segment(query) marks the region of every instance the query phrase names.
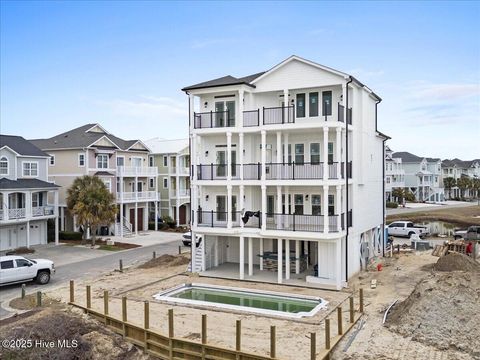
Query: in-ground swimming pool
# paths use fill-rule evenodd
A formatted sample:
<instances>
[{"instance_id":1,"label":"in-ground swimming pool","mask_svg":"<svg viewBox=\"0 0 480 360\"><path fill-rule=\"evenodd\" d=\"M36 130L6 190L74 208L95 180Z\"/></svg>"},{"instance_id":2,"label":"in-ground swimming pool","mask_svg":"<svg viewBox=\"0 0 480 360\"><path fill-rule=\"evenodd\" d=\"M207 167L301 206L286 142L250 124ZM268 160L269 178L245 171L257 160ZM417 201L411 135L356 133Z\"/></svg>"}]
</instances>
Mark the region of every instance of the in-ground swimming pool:
<instances>
[{"instance_id":1,"label":"in-ground swimming pool","mask_svg":"<svg viewBox=\"0 0 480 360\"><path fill-rule=\"evenodd\" d=\"M327 302L321 298L308 296L297 296L283 293L254 291L245 289L202 284L184 284L154 295L154 299L181 304L187 304L217 307L229 309L256 313L299 318L313 315L320 309L326 306Z\"/></svg>"}]
</instances>

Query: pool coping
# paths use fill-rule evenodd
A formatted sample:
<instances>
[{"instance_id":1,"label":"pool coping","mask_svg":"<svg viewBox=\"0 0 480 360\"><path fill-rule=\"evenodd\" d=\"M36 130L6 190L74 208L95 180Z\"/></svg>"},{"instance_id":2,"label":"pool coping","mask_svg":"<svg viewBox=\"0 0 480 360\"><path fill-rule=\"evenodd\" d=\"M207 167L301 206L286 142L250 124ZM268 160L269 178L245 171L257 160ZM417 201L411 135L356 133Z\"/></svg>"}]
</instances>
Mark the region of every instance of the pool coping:
<instances>
[{"instance_id":1,"label":"pool coping","mask_svg":"<svg viewBox=\"0 0 480 360\"><path fill-rule=\"evenodd\" d=\"M243 312L282 317L283 318L292 318L299 319L307 317L311 317L317 314L320 309L325 309L329 302L323 298L307 295L293 295L286 293L272 291L249 289L211 284L193 283L184 283L162 291L152 296L156 300L185 305L194 305L224 309ZM300 300L320 301L311 311L307 312L291 313L280 311L256 308L243 306L218 303L196 300L176 298L170 297L173 295L187 288L193 288L191 287L228 291L240 293L252 293L258 295Z\"/></svg>"}]
</instances>

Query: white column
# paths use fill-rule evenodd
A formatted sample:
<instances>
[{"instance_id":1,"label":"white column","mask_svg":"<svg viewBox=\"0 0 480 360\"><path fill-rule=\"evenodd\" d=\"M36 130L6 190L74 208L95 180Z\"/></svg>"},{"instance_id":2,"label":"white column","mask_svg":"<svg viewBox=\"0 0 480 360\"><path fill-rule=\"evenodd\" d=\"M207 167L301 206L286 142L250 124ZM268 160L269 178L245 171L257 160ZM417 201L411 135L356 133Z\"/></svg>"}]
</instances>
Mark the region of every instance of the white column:
<instances>
[{"instance_id":1,"label":"white column","mask_svg":"<svg viewBox=\"0 0 480 360\"><path fill-rule=\"evenodd\" d=\"M290 241L289 239L285 239L285 265L286 269L285 276L286 280L290 279Z\"/></svg>"},{"instance_id":2,"label":"white column","mask_svg":"<svg viewBox=\"0 0 480 360\"><path fill-rule=\"evenodd\" d=\"M342 263L341 258L342 258L341 249L341 239L339 238L340 239L336 239L335 245L336 249L335 274L336 272L336 289L339 290L342 288L342 276L341 267Z\"/></svg>"},{"instance_id":3,"label":"white column","mask_svg":"<svg viewBox=\"0 0 480 360\"><path fill-rule=\"evenodd\" d=\"M227 228L232 228L232 185L227 185Z\"/></svg>"},{"instance_id":4,"label":"white column","mask_svg":"<svg viewBox=\"0 0 480 360\"><path fill-rule=\"evenodd\" d=\"M179 213L180 201L178 197L177 197L175 205L176 209L175 207L176 216L176 220L177 228L180 224ZM177 195L178 193L178 188L177 189ZM176 186L178 187L178 185Z\"/></svg>"},{"instance_id":5,"label":"white column","mask_svg":"<svg viewBox=\"0 0 480 360\"><path fill-rule=\"evenodd\" d=\"M244 171L243 167L244 161L244 135L245 134L241 133L239 135L239 150L238 154L239 160L240 173L239 175L241 180L245 179L244 178Z\"/></svg>"},{"instance_id":6,"label":"white column","mask_svg":"<svg viewBox=\"0 0 480 360\"><path fill-rule=\"evenodd\" d=\"M347 111L346 104L347 88L346 84L342 84L342 103L344 107L344 120L343 118L344 124L346 124L347 120Z\"/></svg>"},{"instance_id":7,"label":"white column","mask_svg":"<svg viewBox=\"0 0 480 360\"><path fill-rule=\"evenodd\" d=\"M193 94L189 94L189 103L190 115L189 113L190 119L190 131L191 133L194 128L194 96Z\"/></svg>"},{"instance_id":8,"label":"white column","mask_svg":"<svg viewBox=\"0 0 480 360\"><path fill-rule=\"evenodd\" d=\"M232 143L232 134L233 133L229 132L227 134L227 180L230 181L232 177L231 165L232 163L231 153Z\"/></svg>"},{"instance_id":9,"label":"white column","mask_svg":"<svg viewBox=\"0 0 480 360\"><path fill-rule=\"evenodd\" d=\"M248 275L251 276L253 275L253 241L252 237L249 237L248 240Z\"/></svg>"},{"instance_id":10,"label":"white column","mask_svg":"<svg viewBox=\"0 0 480 360\"><path fill-rule=\"evenodd\" d=\"M317 276L320 277L320 269L321 265L320 262L321 256L321 252L322 248L320 244L321 244L320 241L315 242L317 243ZM341 264L341 260L339 263Z\"/></svg>"},{"instance_id":11,"label":"white column","mask_svg":"<svg viewBox=\"0 0 480 360\"><path fill-rule=\"evenodd\" d=\"M244 90L239 90L239 104L238 108L239 110L239 114L237 117L236 127L238 128L243 127L243 120L244 102Z\"/></svg>"},{"instance_id":12,"label":"white column","mask_svg":"<svg viewBox=\"0 0 480 360\"><path fill-rule=\"evenodd\" d=\"M59 195L58 190L54 192L54 204L55 224L55 245L58 245L59 243L59 221L58 217L59 201Z\"/></svg>"},{"instance_id":13,"label":"white column","mask_svg":"<svg viewBox=\"0 0 480 360\"><path fill-rule=\"evenodd\" d=\"M284 89L284 105L285 103L284 115L285 123L289 122L288 121L288 108L289 104L288 89Z\"/></svg>"},{"instance_id":14,"label":"white column","mask_svg":"<svg viewBox=\"0 0 480 360\"><path fill-rule=\"evenodd\" d=\"M240 236L239 243L240 248L239 249L239 277L242 281L244 278L244 237L242 236Z\"/></svg>"},{"instance_id":15,"label":"white column","mask_svg":"<svg viewBox=\"0 0 480 360\"><path fill-rule=\"evenodd\" d=\"M281 191L282 187L281 186L277 186L276 188L277 192L276 199L276 216L275 214L277 229L282 229L283 227L282 220L282 216L280 215L282 212L282 195Z\"/></svg>"},{"instance_id":16,"label":"white column","mask_svg":"<svg viewBox=\"0 0 480 360\"><path fill-rule=\"evenodd\" d=\"M78 231L77 216L75 215L73 215L73 229L74 231Z\"/></svg>"},{"instance_id":17,"label":"white column","mask_svg":"<svg viewBox=\"0 0 480 360\"><path fill-rule=\"evenodd\" d=\"M289 135L287 131L284 135L284 148L282 152L283 153L284 161L285 164L288 164L288 155ZM289 168L288 166L284 166L285 175L288 174Z\"/></svg>"},{"instance_id":18,"label":"white column","mask_svg":"<svg viewBox=\"0 0 480 360\"><path fill-rule=\"evenodd\" d=\"M27 237L26 242L27 248L30 248L30 221L27 221L26 226L26 235Z\"/></svg>"},{"instance_id":19,"label":"white column","mask_svg":"<svg viewBox=\"0 0 480 360\"><path fill-rule=\"evenodd\" d=\"M300 273L300 240L295 240L295 273L298 274Z\"/></svg>"},{"instance_id":20,"label":"white column","mask_svg":"<svg viewBox=\"0 0 480 360\"><path fill-rule=\"evenodd\" d=\"M260 240L260 269L262 272L263 268L263 262L264 246L264 239L262 238L258 239Z\"/></svg>"},{"instance_id":21,"label":"white column","mask_svg":"<svg viewBox=\"0 0 480 360\"><path fill-rule=\"evenodd\" d=\"M338 127L336 129L336 151L335 158L337 162L337 175L338 179L341 179L341 133L341 129L342 128Z\"/></svg>"},{"instance_id":22,"label":"white column","mask_svg":"<svg viewBox=\"0 0 480 360\"><path fill-rule=\"evenodd\" d=\"M267 131L263 130L261 132L261 147L262 145L261 152L261 163L262 167L261 168L262 170L261 179L264 181L266 177L266 132Z\"/></svg>"},{"instance_id":23,"label":"white column","mask_svg":"<svg viewBox=\"0 0 480 360\"><path fill-rule=\"evenodd\" d=\"M198 213L197 215L198 207L198 197L197 193L198 189L198 186L194 185L191 185L191 200L192 198L191 210L193 210L193 219L191 219L192 227L195 227L199 224L197 223L198 217Z\"/></svg>"},{"instance_id":24,"label":"white column","mask_svg":"<svg viewBox=\"0 0 480 360\"><path fill-rule=\"evenodd\" d=\"M219 263L218 255L219 253L218 244L218 236L215 236L214 247L214 266L217 267L218 267Z\"/></svg>"},{"instance_id":25,"label":"white column","mask_svg":"<svg viewBox=\"0 0 480 360\"><path fill-rule=\"evenodd\" d=\"M158 202L156 201L154 202L155 212L155 231L158 231Z\"/></svg>"},{"instance_id":26,"label":"white column","mask_svg":"<svg viewBox=\"0 0 480 360\"><path fill-rule=\"evenodd\" d=\"M290 197L289 186L285 187L285 212L286 214L290 214L289 208L290 202ZM285 219L285 227L288 228L289 224L289 216L286 216Z\"/></svg>"},{"instance_id":27,"label":"white column","mask_svg":"<svg viewBox=\"0 0 480 360\"><path fill-rule=\"evenodd\" d=\"M337 218L337 231L340 232L341 230L341 216L342 212L341 197L341 186L337 184L336 189L335 203Z\"/></svg>"},{"instance_id":28,"label":"white column","mask_svg":"<svg viewBox=\"0 0 480 360\"><path fill-rule=\"evenodd\" d=\"M244 185L240 185L239 188L239 207L240 211L245 208L244 199ZM240 227L244 228L244 224L241 218L239 219L240 223Z\"/></svg>"},{"instance_id":29,"label":"white column","mask_svg":"<svg viewBox=\"0 0 480 360\"><path fill-rule=\"evenodd\" d=\"M282 153L281 132L279 131L276 133L277 137L277 147L276 160L277 164L283 163L282 162Z\"/></svg>"},{"instance_id":30,"label":"white column","mask_svg":"<svg viewBox=\"0 0 480 360\"><path fill-rule=\"evenodd\" d=\"M196 234L192 229L191 234L191 272L194 273L196 268L196 255L195 257L196 251ZM202 241L205 241L205 239L202 239Z\"/></svg>"},{"instance_id":31,"label":"white column","mask_svg":"<svg viewBox=\"0 0 480 360\"><path fill-rule=\"evenodd\" d=\"M138 235L138 202L135 202L135 213L134 217L135 225L135 234Z\"/></svg>"},{"instance_id":32,"label":"white column","mask_svg":"<svg viewBox=\"0 0 480 360\"><path fill-rule=\"evenodd\" d=\"M262 221L261 228L262 230L266 230L266 211L267 207L266 192L266 185L261 185L262 198L262 202L261 211L262 211L261 216Z\"/></svg>"},{"instance_id":33,"label":"white column","mask_svg":"<svg viewBox=\"0 0 480 360\"><path fill-rule=\"evenodd\" d=\"M324 226L324 233L328 233L329 220L328 211L328 185L324 185L323 188L323 206Z\"/></svg>"},{"instance_id":34,"label":"white column","mask_svg":"<svg viewBox=\"0 0 480 360\"><path fill-rule=\"evenodd\" d=\"M177 228L180 224L179 214L180 200L180 158L178 154L177 154L175 158L176 160L176 172L175 176L176 180L176 187L175 191L176 195L176 218Z\"/></svg>"},{"instance_id":35,"label":"white column","mask_svg":"<svg viewBox=\"0 0 480 360\"><path fill-rule=\"evenodd\" d=\"M282 244L283 240L281 239L277 239L277 264L278 278L277 282L280 283L282 283L282 273L283 269L282 261L283 253Z\"/></svg>"},{"instance_id":36,"label":"white column","mask_svg":"<svg viewBox=\"0 0 480 360\"><path fill-rule=\"evenodd\" d=\"M329 176L328 169L328 127L324 125L323 130L323 178L324 180L328 180Z\"/></svg>"},{"instance_id":37,"label":"white column","mask_svg":"<svg viewBox=\"0 0 480 360\"><path fill-rule=\"evenodd\" d=\"M60 219L61 217L60 226L60 231L65 231L65 209L66 208L62 207L60 209Z\"/></svg>"},{"instance_id":38,"label":"white column","mask_svg":"<svg viewBox=\"0 0 480 360\"><path fill-rule=\"evenodd\" d=\"M121 203L119 204L120 208L120 237L123 238L123 234L124 218L123 207L123 203Z\"/></svg>"},{"instance_id":39,"label":"white column","mask_svg":"<svg viewBox=\"0 0 480 360\"><path fill-rule=\"evenodd\" d=\"M192 153L190 155L191 168L193 166L192 182L197 180L197 173L198 175L197 165L199 165L199 160L198 162L200 150L198 144L199 141L200 143L200 137L199 137L195 134L192 135L191 145L191 149Z\"/></svg>"}]
</instances>

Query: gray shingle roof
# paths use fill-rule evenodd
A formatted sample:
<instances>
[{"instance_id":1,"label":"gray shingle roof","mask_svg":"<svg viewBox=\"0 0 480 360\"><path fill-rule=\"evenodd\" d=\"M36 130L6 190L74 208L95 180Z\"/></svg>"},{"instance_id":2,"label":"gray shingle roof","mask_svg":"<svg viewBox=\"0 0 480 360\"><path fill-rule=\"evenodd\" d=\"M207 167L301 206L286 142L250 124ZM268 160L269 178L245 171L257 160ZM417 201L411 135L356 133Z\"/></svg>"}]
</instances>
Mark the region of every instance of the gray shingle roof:
<instances>
[{"instance_id":1,"label":"gray shingle roof","mask_svg":"<svg viewBox=\"0 0 480 360\"><path fill-rule=\"evenodd\" d=\"M10 148L14 151L21 155L28 156L34 156L49 157L49 155L44 152L32 143L20 136L4 135L0 135L0 149L4 146L8 146Z\"/></svg>"},{"instance_id":2,"label":"gray shingle roof","mask_svg":"<svg viewBox=\"0 0 480 360\"><path fill-rule=\"evenodd\" d=\"M403 163L416 162L421 162L424 158L413 154L408 152L396 152L391 156L394 158L401 158ZM438 158L427 158L429 157L425 158L428 162L436 162L441 160Z\"/></svg>"},{"instance_id":3,"label":"gray shingle roof","mask_svg":"<svg viewBox=\"0 0 480 360\"><path fill-rule=\"evenodd\" d=\"M82 126L57 135L47 139L35 139L29 140L34 144L40 148L46 150L77 148L83 148L90 145L104 136L108 138L120 148L124 151L140 140L125 140L105 132L85 132L98 124L87 124Z\"/></svg>"},{"instance_id":4,"label":"gray shingle roof","mask_svg":"<svg viewBox=\"0 0 480 360\"><path fill-rule=\"evenodd\" d=\"M480 163L480 160L478 159L464 161L460 159L456 158L450 160L446 159L442 161L442 167L446 168L447 167L451 167L455 166L459 168L468 168L472 166L476 162Z\"/></svg>"},{"instance_id":5,"label":"gray shingle roof","mask_svg":"<svg viewBox=\"0 0 480 360\"><path fill-rule=\"evenodd\" d=\"M0 189L4 190L13 189L32 189L55 188L59 188L59 186L53 183L47 182L37 179L23 179L11 180L7 178L0 178Z\"/></svg>"},{"instance_id":6,"label":"gray shingle roof","mask_svg":"<svg viewBox=\"0 0 480 360\"><path fill-rule=\"evenodd\" d=\"M218 78L204 82L185 87L181 90L184 91L213 87L222 86L235 85L244 84L253 87L255 86L250 83L254 80L266 72L261 72L254 74L238 78L229 75Z\"/></svg>"}]
</instances>

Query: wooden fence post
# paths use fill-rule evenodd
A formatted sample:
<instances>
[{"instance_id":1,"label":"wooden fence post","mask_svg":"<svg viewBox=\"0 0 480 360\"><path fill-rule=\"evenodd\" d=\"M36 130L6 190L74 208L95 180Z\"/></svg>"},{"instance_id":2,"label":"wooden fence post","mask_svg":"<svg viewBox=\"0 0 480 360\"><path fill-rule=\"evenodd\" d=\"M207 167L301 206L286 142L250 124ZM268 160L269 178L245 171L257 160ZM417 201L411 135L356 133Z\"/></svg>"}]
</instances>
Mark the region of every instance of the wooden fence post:
<instances>
[{"instance_id":1,"label":"wooden fence post","mask_svg":"<svg viewBox=\"0 0 480 360\"><path fill-rule=\"evenodd\" d=\"M325 319L325 347L327 350L330 349L330 319L326 318L328 319Z\"/></svg>"},{"instance_id":2,"label":"wooden fence post","mask_svg":"<svg viewBox=\"0 0 480 360\"><path fill-rule=\"evenodd\" d=\"M127 299L124 295L122 298L122 318L123 332L123 336L126 337L127 335L127 328L125 323L127 322Z\"/></svg>"},{"instance_id":3,"label":"wooden fence post","mask_svg":"<svg viewBox=\"0 0 480 360\"><path fill-rule=\"evenodd\" d=\"M149 324L149 301L144 301L144 341L145 345L144 348L144 352L147 352L148 350L148 342L149 338L148 334Z\"/></svg>"},{"instance_id":4,"label":"wooden fence post","mask_svg":"<svg viewBox=\"0 0 480 360\"><path fill-rule=\"evenodd\" d=\"M202 314L202 329L201 338L202 344L206 344L207 342L207 316L206 314Z\"/></svg>"},{"instance_id":5,"label":"wooden fence post","mask_svg":"<svg viewBox=\"0 0 480 360\"><path fill-rule=\"evenodd\" d=\"M153 251L153 259L157 258L156 257L156 253L157 252Z\"/></svg>"},{"instance_id":6,"label":"wooden fence post","mask_svg":"<svg viewBox=\"0 0 480 360\"><path fill-rule=\"evenodd\" d=\"M360 306L359 310L362 315L364 311L364 303L363 288L360 288L359 293L359 297L360 297L359 301L360 303L359 308Z\"/></svg>"},{"instance_id":7,"label":"wooden fence post","mask_svg":"<svg viewBox=\"0 0 480 360\"><path fill-rule=\"evenodd\" d=\"M107 290L104 290L104 315L108 315L109 313L109 294Z\"/></svg>"},{"instance_id":8,"label":"wooden fence post","mask_svg":"<svg viewBox=\"0 0 480 360\"><path fill-rule=\"evenodd\" d=\"M21 286L21 298L24 299L26 294L26 286L27 285L23 284Z\"/></svg>"},{"instance_id":9,"label":"wooden fence post","mask_svg":"<svg viewBox=\"0 0 480 360\"><path fill-rule=\"evenodd\" d=\"M73 303L74 301L74 280L70 280L70 302Z\"/></svg>"},{"instance_id":10,"label":"wooden fence post","mask_svg":"<svg viewBox=\"0 0 480 360\"><path fill-rule=\"evenodd\" d=\"M310 349L311 354L310 358L311 360L315 360L316 358L316 333L312 332L310 335L311 345L311 351Z\"/></svg>"},{"instance_id":11,"label":"wooden fence post","mask_svg":"<svg viewBox=\"0 0 480 360\"><path fill-rule=\"evenodd\" d=\"M341 306L340 305L337 309L337 315L338 335L342 335L343 333L343 315Z\"/></svg>"},{"instance_id":12,"label":"wooden fence post","mask_svg":"<svg viewBox=\"0 0 480 360\"><path fill-rule=\"evenodd\" d=\"M181 246L178 246L178 254L181 255Z\"/></svg>"},{"instance_id":13,"label":"wooden fence post","mask_svg":"<svg viewBox=\"0 0 480 360\"><path fill-rule=\"evenodd\" d=\"M350 296L349 300L349 304L350 320L349 318L351 324L352 323L354 322L354 300L353 296Z\"/></svg>"},{"instance_id":14,"label":"wooden fence post","mask_svg":"<svg viewBox=\"0 0 480 360\"><path fill-rule=\"evenodd\" d=\"M275 358L276 356L276 328L275 326L271 326L270 329L270 356L271 358Z\"/></svg>"},{"instance_id":15,"label":"wooden fence post","mask_svg":"<svg viewBox=\"0 0 480 360\"><path fill-rule=\"evenodd\" d=\"M169 344L169 359L173 359L173 347L174 327L174 320L173 309L169 309L168 312L168 324Z\"/></svg>"},{"instance_id":16,"label":"wooden fence post","mask_svg":"<svg viewBox=\"0 0 480 360\"><path fill-rule=\"evenodd\" d=\"M91 287L92 286L88 285L86 287L86 305L87 309L90 309L91 307Z\"/></svg>"},{"instance_id":17,"label":"wooden fence post","mask_svg":"<svg viewBox=\"0 0 480 360\"><path fill-rule=\"evenodd\" d=\"M37 294L37 307L41 307L42 305L42 295L41 291L38 291Z\"/></svg>"},{"instance_id":18,"label":"wooden fence post","mask_svg":"<svg viewBox=\"0 0 480 360\"><path fill-rule=\"evenodd\" d=\"M241 350L241 320L236 320L236 350L239 351Z\"/></svg>"},{"instance_id":19,"label":"wooden fence post","mask_svg":"<svg viewBox=\"0 0 480 360\"><path fill-rule=\"evenodd\" d=\"M123 272L123 262L121 258L119 261L119 271L122 272Z\"/></svg>"}]
</instances>

